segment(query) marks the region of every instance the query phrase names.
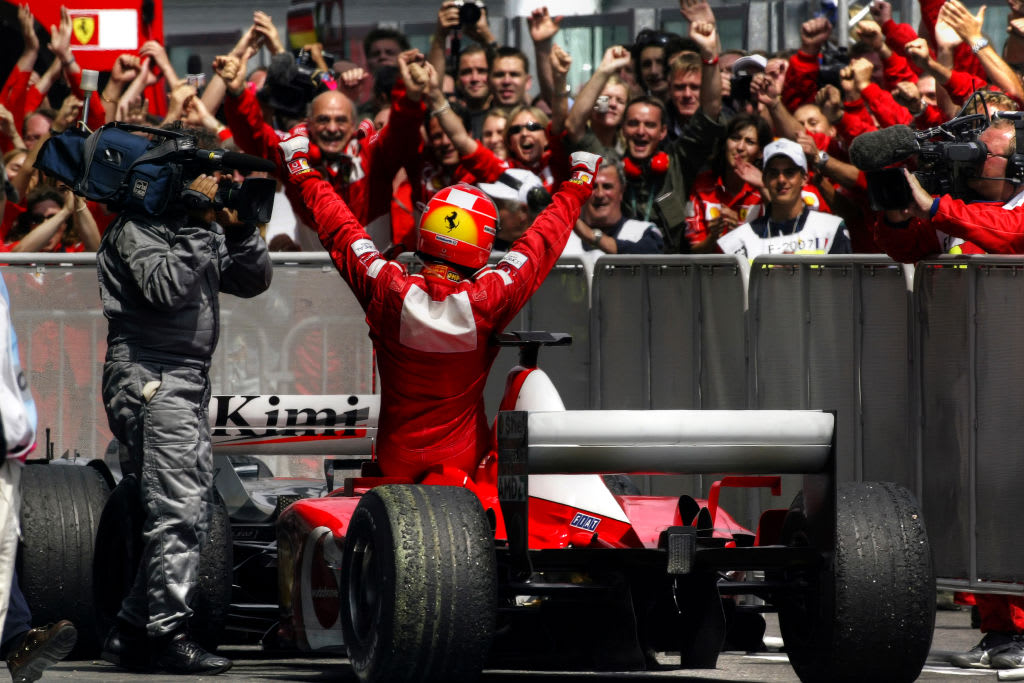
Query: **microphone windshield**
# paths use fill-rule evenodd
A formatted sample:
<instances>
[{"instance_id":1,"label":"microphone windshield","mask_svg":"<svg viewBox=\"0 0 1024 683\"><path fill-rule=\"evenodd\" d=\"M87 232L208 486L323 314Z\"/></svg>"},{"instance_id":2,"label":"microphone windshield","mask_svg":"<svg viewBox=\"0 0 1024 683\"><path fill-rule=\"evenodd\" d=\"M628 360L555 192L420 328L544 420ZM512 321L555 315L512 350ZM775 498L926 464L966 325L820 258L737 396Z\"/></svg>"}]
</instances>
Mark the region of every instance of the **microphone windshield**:
<instances>
[{"instance_id":1,"label":"microphone windshield","mask_svg":"<svg viewBox=\"0 0 1024 683\"><path fill-rule=\"evenodd\" d=\"M879 170L908 158L920 150L914 130L906 125L894 125L886 128L861 134L854 139L850 148L850 159L854 166L863 171Z\"/></svg>"}]
</instances>

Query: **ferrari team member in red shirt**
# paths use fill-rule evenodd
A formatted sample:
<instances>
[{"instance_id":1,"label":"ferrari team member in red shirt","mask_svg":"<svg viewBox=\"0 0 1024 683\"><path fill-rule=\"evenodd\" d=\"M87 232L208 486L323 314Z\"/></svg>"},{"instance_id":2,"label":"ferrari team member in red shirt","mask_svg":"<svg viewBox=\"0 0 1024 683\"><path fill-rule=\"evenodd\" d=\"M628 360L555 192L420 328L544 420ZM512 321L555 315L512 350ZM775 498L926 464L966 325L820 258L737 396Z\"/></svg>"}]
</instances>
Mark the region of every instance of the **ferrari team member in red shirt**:
<instances>
[{"instance_id":1,"label":"ferrari team member in red shirt","mask_svg":"<svg viewBox=\"0 0 1024 683\"><path fill-rule=\"evenodd\" d=\"M321 241L365 311L381 375L381 406L377 452L383 475L416 478L432 467L443 466L471 473L492 445L483 397L486 380L499 349L489 339L511 322L554 266L590 193L601 157L581 151L572 156L572 178L562 184L552 201L494 268L486 268L497 227L497 210L492 200L476 187L462 183L441 190L431 199L420 221L417 252L424 265L421 274L410 274L402 264L384 258L342 200L308 163L308 139L297 137L281 142L282 166L289 175L287 182L297 189L312 212Z\"/></svg>"}]
</instances>

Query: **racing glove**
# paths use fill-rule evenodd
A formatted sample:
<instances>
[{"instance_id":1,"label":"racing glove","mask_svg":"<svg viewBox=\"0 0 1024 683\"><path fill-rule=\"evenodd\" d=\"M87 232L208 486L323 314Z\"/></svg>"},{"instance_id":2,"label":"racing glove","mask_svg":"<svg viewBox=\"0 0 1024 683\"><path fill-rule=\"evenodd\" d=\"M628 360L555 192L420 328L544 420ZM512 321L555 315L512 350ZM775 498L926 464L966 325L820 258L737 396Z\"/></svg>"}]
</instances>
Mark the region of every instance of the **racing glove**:
<instances>
[{"instance_id":1,"label":"racing glove","mask_svg":"<svg viewBox=\"0 0 1024 683\"><path fill-rule=\"evenodd\" d=\"M309 139L304 136L295 136L281 141L278 146L280 157L280 166L289 181L295 183L301 183L310 178L321 179L321 174L310 166L310 146Z\"/></svg>"},{"instance_id":2,"label":"racing glove","mask_svg":"<svg viewBox=\"0 0 1024 683\"><path fill-rule=\"evenodd\" d=\"M288 132L286 139L298 137L310 138L307 124L305 122L294 125ZM318 145L311 141L309 143L309 164L315 167L319 165L322 160L322 155Z\"/></svg>"},{"instance_id":3,"label":"racing glove","mask_svg":"<svg viewBox=\"0 0 1024 683\"><path fill-rule=\"evenodd\" d=\"M586 186L592 189L595 181L596 175L602 161L602 157L592 153L579 151L573 153L570 158L570 176L569 181Z\"/></svg>"}]
</instances>

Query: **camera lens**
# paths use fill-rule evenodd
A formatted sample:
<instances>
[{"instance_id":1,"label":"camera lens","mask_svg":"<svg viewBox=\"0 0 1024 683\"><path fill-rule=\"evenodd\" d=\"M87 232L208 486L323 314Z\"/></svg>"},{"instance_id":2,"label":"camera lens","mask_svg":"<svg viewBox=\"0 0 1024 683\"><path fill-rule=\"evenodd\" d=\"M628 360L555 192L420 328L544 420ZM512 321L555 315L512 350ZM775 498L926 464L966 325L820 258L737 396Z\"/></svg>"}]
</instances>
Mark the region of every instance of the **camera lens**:
<instances>
[{"instance_id":1,"label":"camera lens","mask_svg":"<svg viewBox=\"0 0 1024 683\"><path fill-rule=\"evenodd\" d=\"M474 25L480 20L482 13L481 8L477 3L471 2L466 2L459 7L459 16L461 25L466 26Z\"/></svg>"}]
</instances>

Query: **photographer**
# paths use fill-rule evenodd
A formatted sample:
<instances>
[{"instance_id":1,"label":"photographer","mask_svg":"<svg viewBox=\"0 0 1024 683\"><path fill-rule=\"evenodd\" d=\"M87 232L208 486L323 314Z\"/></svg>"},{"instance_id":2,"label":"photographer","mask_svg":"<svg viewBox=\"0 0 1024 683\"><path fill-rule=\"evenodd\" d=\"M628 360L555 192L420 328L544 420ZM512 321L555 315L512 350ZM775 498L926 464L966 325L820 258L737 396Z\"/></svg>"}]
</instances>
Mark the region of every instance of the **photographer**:
<instances>
[{"instance_id":1,"label":"photographer","mask_svg":"<svg viewBox=\"0 0 1024 683\"><path fill-rule=\"evenodd\" d=\"M1017 208L1024 202L1024 192L1018 192L1020 186L1007 177L1008 157L1015 151L1016 135L1014 122L997 118L977 138L986 148L986 159L977 167L976 175L965 182L980 201L970 202L947 195L935 198L924 189L914 174L905 172L911 191L912 202L905 209L887 211L879 216L873 227L876 244L895 260L911 263L937 253L1021 253L1024 249L1024 223Z\"/></svg>"},{"instance_id":2,"label":"photographer","mask_svg":"<svg viewBox=\"0 0 1024 683\"><path fill-rule=\"evenodd\" d=\"M160 670L177 674L217 674L229 669L232 661L205 651L189 637L190 600L198 581L199 550L208 535L213 498L213 469L208 414L210 395L208 368L219 336L219 292L249 298L267 290L272 276L267 248L254 224L238 222L236 212L226 209L215 212L210 203L219 190L215 179L202 173L190 183L181 200L156 217L140 212L123 212L105 233L96 257L101 297L109 324L102 387L109 428L127 452L129 462L121 465L138 476L144 511L142 559L132 588L122 603L116 624L103 645L103 658L125 669L139 671ZM183 208L185 200L194 208Z\"/></svg>"},{"instance_id":3,"label":"photographer","mask_svg":"<svg viewBox=\"0 0 1024 683\"><path fill-rule=\"evenodd\" d=\"M571 151L582 150L606 156L611 153L620 154L625 151L620 132L620 128L628 99L628 87L617 75L622 69L629 66L631 55L624 46L612 46L606 50L593 75L580 90L566 119L567 147Z\"/></svg>"}]
</instances>

